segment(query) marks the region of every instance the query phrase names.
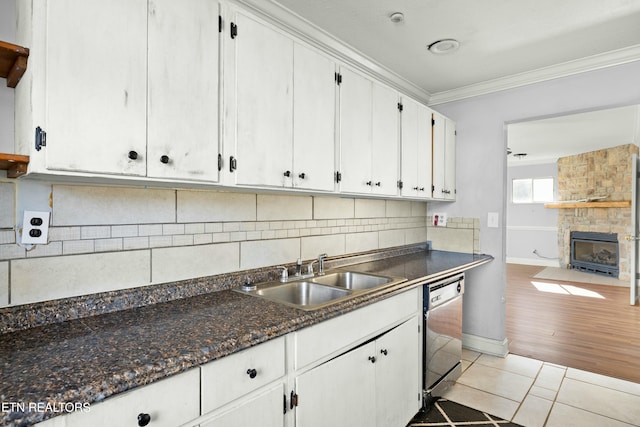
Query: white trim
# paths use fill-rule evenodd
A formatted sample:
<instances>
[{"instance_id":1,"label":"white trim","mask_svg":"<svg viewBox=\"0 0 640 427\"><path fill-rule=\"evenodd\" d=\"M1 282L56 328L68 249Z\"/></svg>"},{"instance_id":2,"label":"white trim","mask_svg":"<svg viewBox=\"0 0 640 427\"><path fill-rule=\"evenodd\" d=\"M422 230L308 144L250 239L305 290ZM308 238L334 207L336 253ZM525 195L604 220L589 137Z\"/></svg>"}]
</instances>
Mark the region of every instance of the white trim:
<instances>
[{"instance_id":1,"label":"white trim","mask_svg":"<svg viewBox=\"0 0 640 427\"><path fill-rule=\"evenodd\" d=\"M431 106L495 92L568 76L613 66L620 65L640 60L640 44L555 65L496 79L486 81L450 90L432 94L429 104Z\"/></svg>"},{"instance_id":2,"label":"white trim","mask_svg":"<svg viewBox=\"0 0 640 427\"><path fill-rule=\"evenodd\" d=\"M558 260L544 259L524 258L506 257L506 264L517 264L538 266L553 267L560 267L560 261Z\"/></svg>"},{"instance_id":3,"label":"white trim","mask_svg":"<svg viewBox=\"0 0 640 427\"><path fill-rule=\"evenodd\" d=\"M506 357L509 352L507 338L501 341L464 333L463 332L462 337L463 348L464 347L468 349L486 354L502 357Z\"/></svg>"},{"instance_id":4,"label":"white trim","mask_svg":"<svg viewBox=\"0 0 640 427\"><path fill-rule=\"evenodd\" d=\"M321 50L340 63L347 65L368 75L423 103L427 104L431 96L429 92L399 75L368 56L357 50L321 28L276 2L260 0L229 0L233 4L238 4L258 15L272 24L285 30L293 36Z\"/></svg>"},{"instance_id":5,"label":"white trim","mask_svg":"<svg viewBox=\"0 0 640 427\"><path fill-rule=\"evenodd\" d=\"M556 232L558 231L558 227L548 226L509 226L509 224L506 228L507 230L520 231L539 231L552 232Z\"/></svg>"}]
</instances>

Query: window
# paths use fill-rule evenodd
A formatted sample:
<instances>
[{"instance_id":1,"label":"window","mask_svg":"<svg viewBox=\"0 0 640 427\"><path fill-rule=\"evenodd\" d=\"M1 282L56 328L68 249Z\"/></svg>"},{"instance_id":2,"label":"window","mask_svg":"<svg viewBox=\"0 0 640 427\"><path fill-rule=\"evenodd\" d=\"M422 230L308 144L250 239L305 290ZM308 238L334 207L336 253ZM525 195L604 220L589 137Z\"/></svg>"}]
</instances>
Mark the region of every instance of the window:
<instances>
[{"instance_id":1,"label":"window","mask_svg":"<svg viewBox=\"0 0 640 427\"><path fill-rule=\"evenodd\" d=\"M512 203L541 203L553 201L554 193L554 178L528 178L526 179L513 179L512 184Z\"/></svg>"}]
</instances>

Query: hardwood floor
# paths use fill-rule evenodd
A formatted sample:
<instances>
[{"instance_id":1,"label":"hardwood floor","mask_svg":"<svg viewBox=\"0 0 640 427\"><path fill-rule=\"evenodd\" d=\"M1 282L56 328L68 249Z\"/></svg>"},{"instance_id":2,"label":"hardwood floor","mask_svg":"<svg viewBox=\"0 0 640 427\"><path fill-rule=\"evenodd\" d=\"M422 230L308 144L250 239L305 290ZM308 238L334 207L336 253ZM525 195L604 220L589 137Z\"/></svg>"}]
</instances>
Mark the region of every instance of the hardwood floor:
<instances>
[{"instance_id":1,"label":"hardwood floor","mask_svg":"<svg viewBox=\"0 0 640 427\"><path fill-rule=\"evenodd\" d=\"M507 264L507 286L506 329L510 353L640 383L640 307L629 305L629 289L622 287L537 279L532 277L545 267ZM532 282L542 283L544 290L539 290Z\"/></svg>"}]
</instances>

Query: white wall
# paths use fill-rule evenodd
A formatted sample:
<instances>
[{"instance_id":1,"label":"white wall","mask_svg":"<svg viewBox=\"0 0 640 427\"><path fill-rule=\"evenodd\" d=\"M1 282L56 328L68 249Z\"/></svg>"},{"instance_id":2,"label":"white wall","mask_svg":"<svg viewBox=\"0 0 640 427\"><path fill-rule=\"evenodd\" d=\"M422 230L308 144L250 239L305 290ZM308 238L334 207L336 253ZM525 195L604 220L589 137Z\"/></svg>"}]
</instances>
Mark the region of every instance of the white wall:
<instances>
[{"instance_id":1,"label":"white wall","mask_svg":"<svg viewBox=\"0 0 640 427\"><path fill-rule=\"evenodd\" d=\"M501 341L505 340L505 286L506 231L503 219L506 211L506 133L505 124L528 119L640 103L640 61L486 95L435 106L434 108L457 122L457 201L451 205L429 203L429 213L440 211L446 212L451 216L477 217L481 219L481 251L495 256L495 261L469 272L469 281L473 286L467 286L464 305L464 333ZM500 212L500 228L487 228L487 212Z\"/></svg>"},{"instance_id":2,"label":"white wall","mask_svg":"<svg viewBox=\"0 0 640 427\"><path fill-rule=\"evenodd\" d=\"M520 178L539 178L550 177L554 178L554 200L557 200L557 162L543 164L512 166L507 167L506 252L507 262L532 265L559 266L558 251L558 214L556 209L546 209L542 203L520 204L512 204L512 180ZM535 249L538 255L534 254Z\"/></svg>"}]
</instances>

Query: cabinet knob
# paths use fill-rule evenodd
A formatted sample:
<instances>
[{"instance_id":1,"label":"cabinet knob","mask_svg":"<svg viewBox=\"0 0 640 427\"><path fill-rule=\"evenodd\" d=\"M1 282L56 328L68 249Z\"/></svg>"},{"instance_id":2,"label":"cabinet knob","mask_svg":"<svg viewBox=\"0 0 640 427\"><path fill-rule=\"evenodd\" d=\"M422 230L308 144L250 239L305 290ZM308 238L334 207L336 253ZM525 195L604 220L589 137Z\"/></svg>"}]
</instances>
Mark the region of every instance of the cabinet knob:
<instances>
[{"instance_id":1,"label":"cabinet knob","mask_svg":"<svg viewBox=\"0 0 640 427\"><path fill-rule=\"evenodd\" d=\"M129 151L128 156L128 158L132 160L136 160L138 158L138 154L137 152L132 150L133 151Z\"/></svg>"},{"instance_id":2,"label":"cabinet knob","mask_svg":"<svg viewBox=\"0 0 640 427\"><path fill-rule=\"evenodd\" d=\"M377 182L376 181L375 186L380 187L381 186L381 182Z\"/></svg>"},{"instance_id":3,"label":"cabinet knob","mask_svg":"<svg viewBox=\"0 0 640 427\"><path fill-rule=\"evenodd\" d=\"M381 348L380 353L386 356L388 355L388 350L386 349L382 349Z\"/></svg>"},{"instance_id":4,"label":"cabinet knob","mask_svg":"<svg viewBox=\"0 0 640 427\"><path fill-rule=\"evenodd\" d=\"M291 172L287 170L288 171L286 171L282 174L286 177L290 177L291 176Z\"/></svg>"},{"instance_id":5,"label":"cabinet knob","mask_svg":"<svg viewBox=\"0 0 640 427\"><path fill-rule=\"evenodd\" d=\"M366 184L368 186L372 186L372 181L367 181Z\"/></svg>"},{"instance_id":6,"label":"cabinet knob","mask_svg":"<svg viewBox=\"0 0 640 427\"><path fill-rule=\"evenodd\" d=\"M298 175L300 179L305 179L306 175L304 172L302 173L301 173Z\"/></svg>"},{"instance_id":7,"label":"cabinet knob","mask_svg":"<svg viewBox=\"0 0 640 427\"><path fill-rule=\"evenodd\" d=\"M160 162L164 164L168 164L170 159L169 158L167 155L162 155L160 159Z\"/></svg>"},{"instance_id":8,"label":"cabinet knob","mask_svg":"<svg viewBox=\"0 0 640 427\"><path fill-rule=\"evenodd\" d=\"M413 190L417 190L415 191L419 190L419 187L415 186L417 187L413 187Z\"/></svg>"},{"instance_id":9,"label":"cabinet knob","mask_svg":"<svg viewBox=\"0 0 640 427\"><path fill-rule=\"evenodd\" d=\"M138 426L142 427L146 426L150 423L151 419L150 415L146 413L140 413L137 418L138 422Z\"/></svg>"},{"instance_id":10,"label":"cabinet knob","mask_svg":"<svg viewBox=\"0 0 640 427\"><path fill-rule=\"evenodd\" d=\"M257 375L257 370L255 369L249 369L248 368L247 373L251 379L255 378Z\"/></svg>"},{"instance_id":11,"label":"cabinet knob","mask_svg":"<svg viewBox=\"0 0 640 427\"><path fill-rule=\"evenodd\" d=\"M419 191L425 191L425 187L421 187L420 186Z\"/></svg>"},{"instance_id":12,"label":"cabinet knob","mask_svg":"<svg viewBox=\"0 0 640 427\"><path fill-rule=\"evenodd\" d=\"M368 360L372 362L370 363L375 363L376 361L376 357L374 356L370 356L369 355Z\"/></svg>"}]
</instances>

